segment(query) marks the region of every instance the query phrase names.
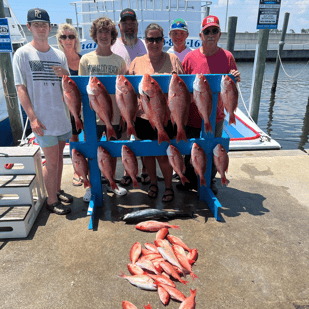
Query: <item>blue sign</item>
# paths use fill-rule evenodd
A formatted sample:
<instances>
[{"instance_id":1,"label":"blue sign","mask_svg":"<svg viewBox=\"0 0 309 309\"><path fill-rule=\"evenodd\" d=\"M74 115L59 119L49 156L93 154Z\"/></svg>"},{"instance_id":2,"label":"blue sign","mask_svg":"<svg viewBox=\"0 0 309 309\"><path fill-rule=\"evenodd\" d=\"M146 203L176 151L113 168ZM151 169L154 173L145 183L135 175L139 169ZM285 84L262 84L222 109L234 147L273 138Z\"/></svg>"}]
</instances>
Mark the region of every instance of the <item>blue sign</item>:
<instances>
[{"instance_id":1,"label":"blue sign","mask_svg":"<svg viewBox=\"0 0 309 309\"><path fill-rule=\"evenodd\" d=\"M272 0L274 1L266 0L260 0L259 10L258 17L257 25L257 29L277 29L279 17L281 2L281 0Z\"/></svg>"},{"instance_id":2,"label":"blue sign","mask_svg":"<svg viewBox=\"0 0 309 309\"><path fill-rule=\"evenodd\" d=\"M12 52L12 47L10 35L9 31L9 27L8 23L7 18L0 18L0 53L7 53Z\"/></svg>"}]
</instances>

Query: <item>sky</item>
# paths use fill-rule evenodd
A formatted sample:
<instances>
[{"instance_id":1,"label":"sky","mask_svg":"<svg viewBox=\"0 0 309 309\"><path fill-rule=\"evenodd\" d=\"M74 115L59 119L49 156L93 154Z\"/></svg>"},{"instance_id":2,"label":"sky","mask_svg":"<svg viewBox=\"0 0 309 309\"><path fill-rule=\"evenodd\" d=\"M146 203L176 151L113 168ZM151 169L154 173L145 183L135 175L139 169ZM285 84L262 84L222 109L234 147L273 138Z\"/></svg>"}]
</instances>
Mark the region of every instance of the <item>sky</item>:
<instances>
[{"instance_id":1,"label":"sky","mask_svg":"<svg viewBox=\"0 0 309 309\"><path fill-rule=\"evenodd\" d=\"M221 27L224 32L225 28L225 25L227 6L228 1L228 16L237 16L237 32L256 32L257 17L258 15L259 0L213 0L210 6L210 14L216 15L219 18ZM50 16L52 23L64 23L66 18L70 18L73 20L73 24L76 23L75 9L74 6L70 5L73 1L67 0L52 0L48 1L36 0L7 0L16 16L21 24L26 24L26 19L27 11L31 8L39 7L47 10ZM309 0L281 0L281 7L280 11L278 29L282 29L285 12L289 12L290 14L288 29L288 33L292 28L296 33L300 33L301 29L309 29Z\"/></svg>"}]
</instances>

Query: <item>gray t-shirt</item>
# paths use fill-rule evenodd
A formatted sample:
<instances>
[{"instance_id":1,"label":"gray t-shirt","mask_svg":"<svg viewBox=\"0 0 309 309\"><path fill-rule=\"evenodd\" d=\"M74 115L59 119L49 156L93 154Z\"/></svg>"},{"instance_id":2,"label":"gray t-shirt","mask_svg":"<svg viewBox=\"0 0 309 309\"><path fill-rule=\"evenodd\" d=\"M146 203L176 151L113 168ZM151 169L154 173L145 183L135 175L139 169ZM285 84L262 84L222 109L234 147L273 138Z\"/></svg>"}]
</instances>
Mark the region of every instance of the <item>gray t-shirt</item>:
<instances>
[{"instance_id":1,"label":"gray t-shirt","mask_svg":"<svg viewBox=\"0 0 309 309\"><path fill-rule=\"evenodd\" d=\"M112 52L120 56L124 59L126 63L128 68L133 60L137 57L142 56L147 53L147 50L144 41L140 39L138 39L137 43L133 46L128 46L124 45L120 38L118 38L111 48Z\"/></svg>"},{"instance_id":2,"label":"gray t-shirt","mask_svg":"<svg viewBox=\"0 0 309 309\"><path fill-rule=\"evenodd\" d=\"M57 49L50 47L49 51L45 52L41 52L37 50L29 43L15 51L13 62L13 66L15 85L22 85L26 86L34 112L37 118L47 129L42 132L46 135L58 136L68 133L71 129L71 125L68 108L63 101L61 79L55 75L52 66L60 66L69 71L66 58L63 52Z\"/></svg>"}]
</instances>

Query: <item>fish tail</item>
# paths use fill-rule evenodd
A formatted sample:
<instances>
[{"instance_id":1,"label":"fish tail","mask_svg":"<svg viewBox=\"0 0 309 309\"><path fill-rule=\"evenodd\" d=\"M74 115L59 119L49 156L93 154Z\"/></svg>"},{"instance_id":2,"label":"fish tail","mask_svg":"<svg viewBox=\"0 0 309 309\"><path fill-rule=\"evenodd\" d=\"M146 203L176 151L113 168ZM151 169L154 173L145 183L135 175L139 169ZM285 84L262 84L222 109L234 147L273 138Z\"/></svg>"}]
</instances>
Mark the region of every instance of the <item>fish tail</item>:
<instances>
[{"instance_id":1,"label":"fish tail","mask_svg":"<svg viewBox=\"0 0 309 309\"><path fill-rule=\"evenodd\" d=\"M197 278L198 280L198 276L196 275L192 272L190 274L193 280Z\"/></svg>"},{"instance_id":2,"label":"fish tail","mask_svg":"<svg viewBox=\"0 0 309 309\"><path fill-rule=\"evenodd\" d=\"M170 228L180 230L180 229L179 225L169 225Z\"/></svg>"},{"instance_id":3,"label":"fish tail","mask_svg":"<svg viewBox=\"0 0 309 309\"><path fill-rule=\"evenodd\" d=\"M75 118L76 129L79 130L84 129L84 127L82 122L78 117L76 120Z\"/></svg>"},{"instance_id":4,"label":"fish tail","mask_svg":"<svg viewBox=\"0 0 309 309\"><path fill-rule=\"evenodd\" d=\"M237 125L236 124L235 114L232 112L231 111L229 118L229 125L233 124Z\"/></svg>"},{"instance_id":5,"label":"fish tail","mask_svg":"<svg viewBox=\"0 0 309 309\"><path fill-rule=\"evenodd\" d=\"M135 129L132 124L130 126L129 124L127 130L127 134L130 138L131 135L135 135L133 136L137 137Z\"/></svg>"},{"instance_id":6,"label":"fish tail","mask_svg":"<svg viewBox=\"0 0 309 309\"><path fill-rule=\"evenodd\" d=\"M178 130L176 139L177 143L181 140L185 140L183 141L187 142L187 139L186 134L184 129L179 129L181 130Z\"/></svg>"},{"instance_id":7,"label":"fish tail","mask_svg":"<svg viewBox=\"0 0 309 309\"><path fill-rule=\"evenodd\" d=\"M205 185L207 188L206 180L204 176L200 178L200 186Z\"/></svg>"},{"instance_id":8,"label":"fish tail","mask_svg":"<svg viewBox=\"0 0 309 309\"><path fill-rule=\"evenodd\" d=\"M224 176L222 176L221 179L221 184L224 185L224 183L227 187L228 183L227 178Z\"/></svg>"},{"instance_id":9,"label":"fish tail","mask_svg":"<svg viewBox=\"0 0 309 309\"><path fill-rule=\"evenodd\" d=\"M116 183L114 182L116 181L111 181L110 184L112 190L117 190L115 189L119 190L119 189Z\"/></svg>"},{"instance_id":10,"label":"fish tail","mask_svg":"<svg viewBox=\"0 0 309 309\"><path fill-rule=\"evenodd\" d=\"M191 182L183 175L181 177L181 181L184 186L186 182L189 183Z\"/></svg>"},{"instance_id":11,"label":"fish tail","mask_svg":"<svg viewBox=\"0 0 309 309\"><path fill-rule=\"evenodd\" d=\"M152 309L151 305L148 303L148 305L143 305L145 309Z\"/></svg>"},{"instance_id":12,"label":"fish tail","mask_svg":"<svg viewBox=\"0 0 309 309\"><path fill-rule=\"evenodd\" d=\"M136 188L140 188L140 187L137 180L136 179L135 177L133 180L133 187Z\"/></svg>"},{"instance_id":13,"label":"fish tail","mask_svg":"<svg viewBox=\"0 0 309 309\"><path fill-rule=\"evenodd\" d=\"M84 179L84 188L91 187L91 184L89 180L88 179Z\"/></svg>"},{"instance_id":14,"label":"fish tail","mask_svg":"<svg viewBox=\"0 0 309 309\"><path fill-rule=\"evenodd\" d=\"M164 130L160 132L158 132L158 141L159 145L163 142L165 141L169 143L169 144L171 143L169 138L166 132Z\"/></svg>"},{"instance_id":15,"label":"fish tail","mask_svg":"<svg viewBox=\"0 0 309 309\"><path fill-rule=\"evenodd\" d=\"M113 138L117 139L117 136L113 127L111 126L112 127L108 127L107 130L107 137L109 141L111 137L115 137Z\"/></svg>"},{"instance_id":16,"label":"fish tail","mask_svg":"<svg viewBox=\"0 0 309 309\"><path fill-rule=\"evenodd\" d=\"M185 285L190 282L188 281L186 281L180 278L179 281L180 282L184 284Z\"/></svg>"},{"instance_id":17,"label":"fish tail","mask_svg":"<svg viewBox=\"0 0 309 309\"><path fill-rule=\"evenodd\" d=\"M116 277L125 278L126 277L125 273L122 271L120 271L120 275L119 275Z\"/></svg>"},{"instance_id":18,"label":"fish tail","mask_svg":"<svg viewBox=\"0 0 309 309\"><path fill-rule=\"evenodd\" d=\"M210 122L206 122L208 123L205 122L205 132L206 134L209 130L209 132L213 133L212 127Z\"/></svg>"}]
</instances>

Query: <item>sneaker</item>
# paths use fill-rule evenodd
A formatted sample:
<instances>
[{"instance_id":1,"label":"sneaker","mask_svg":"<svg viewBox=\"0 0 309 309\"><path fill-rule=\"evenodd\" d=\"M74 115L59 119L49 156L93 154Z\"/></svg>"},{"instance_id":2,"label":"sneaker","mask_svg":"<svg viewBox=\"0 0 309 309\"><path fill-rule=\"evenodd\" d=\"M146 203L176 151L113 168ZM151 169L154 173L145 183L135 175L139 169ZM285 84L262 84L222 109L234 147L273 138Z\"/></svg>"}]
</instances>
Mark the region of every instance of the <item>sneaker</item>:
<instances>
[{"instance_id":1,"label":"sneaker","mask_svg":"<svg viewBox=\"0 0 309 309\"><path fill-rule=\"evenodd\" d=\"M112 192L116 194L116 195L123 196L127 194L127 190L119 186L118 185L118 189L111 190L113 189L109 186L105 186L107 187L107 191L110 192Z\"/></svg>"},{"instance_id":2,"label":"sneaker","mask_svg":"<svg viewBox=\"0 0 309 309\"><path fill-rule=\"evenodd\" d=\"M59 215L63 215L67 214L71 212L71 208L68 206L63 205L60 201L58 201L50 205L46 203L46 208L51 212Z\"/></svg>"},{"instance_id":3,"label":"sneaker","mask_svg":"<svg viewBox=\"0 0 309 309\"><path fill-rule=\"evenodd\" d=\"M216 195L218 194L218 190L215 184L215 180L211 180L210 188L213 192L215 196Z\"/></svg>"},{"instance_id":4,"label":"sneaker","mask_svg":"<svg viewBox=\"0 0 309 309\"><path fill-rule=\"evenodd\" d=\"M65 190L59 190L61 191L57 192L58 201L66 203L71 203L73 202L73 198L72 195L71 195L67 193L63 191Z\"/></svg>"},{"instance_id":5,"label":"sneaker","mask_svg":"<svg viewBox=\"0 0 309 309\"><path fill-rule=\"evenodd\" d=\"M91 188L87 188L86 191L86 192L83 198L83 201L89 203L91 199Z\"/></svg>"}]
</instances>

